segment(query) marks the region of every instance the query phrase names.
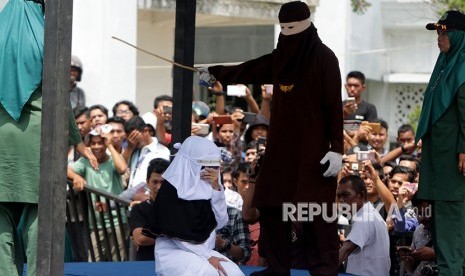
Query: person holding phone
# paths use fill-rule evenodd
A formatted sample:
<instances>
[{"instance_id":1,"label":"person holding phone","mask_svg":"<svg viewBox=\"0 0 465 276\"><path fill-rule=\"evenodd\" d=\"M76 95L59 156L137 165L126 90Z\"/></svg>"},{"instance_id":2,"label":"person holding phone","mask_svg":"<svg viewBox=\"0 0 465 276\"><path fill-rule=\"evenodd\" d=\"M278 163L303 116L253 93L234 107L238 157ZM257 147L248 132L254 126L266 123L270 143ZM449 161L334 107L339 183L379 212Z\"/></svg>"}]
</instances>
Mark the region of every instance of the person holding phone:
<instances>
[{"instance_id":1,"label":"person holding phone","mask_svg":"<svg viewBox=\"0 0 465 276\"><path fill-rule=\"evenodd\" d=\"M342 166L343 134L341 87L341 78L338 61L331 49L324 45L318 35L316 28L310 19L310 10L307 4L301 1L293 1L282 5L278 16L281 27L277 48L271 53L235 66L216 66L200 69L200 79L204 82L214 85L220 82L224 85L235 83L252 83L273 84L272 111L267 137L267 146L258 177L251 179L251 185L255 185L254 204L260 211L260 226L273 230L260 237L263 251L267 258L268 266L265 270L253 273L252 275L289 275L291 266L292 222L283 222L282 217L283 202L313 202L317 204L334 204L337 184L336 177ZM304 251L310 263L311 274L322 275L336 275L338 267L337 221L325 221L322 216L316 216L312 222L303 222L303 235L307 237ZM294 135L289 135L284 129L294 129ZM283 160L293 160L293 162L279 162Z\"/></svg>"},{"instance_id":2,"label":"person holding phone","mask_svg":"<svg viewBox=\"0 0 465 276\"><path fill-rule=\"evenodd\" d=\"M162 175L165 180L161 186L154 202L152 219L143 233L153 235L158 235L155 245L155 271L157 275L219 275L240 276L244 275L237 265L220 253L214 250L216 238L216 231L224 227L228 221L228 215L224 189L221 183L219 170L221 157L219 148L210 140L196 136L190 136L183 142L170 165Z\"/></svg>"},{"instance_id":3,"label":"person holding phone","mask_svg":"<svg viewBox=\"0 0 465 276\"><path fill-rule=\"evenodd\" d=\"M465 14L455 10L445 12L438 22L426 24L426 28L437 32L440 53L425 92L422 110L417 130L416 141L422 140L422 150L418 197L433 201L433 214L435 219L433 236L439 269L439 275L463 275L465 271L465 233L465 167L465 25Z\"/></svg>"},{"instance_id":4,"label":"person holding phone","mask_svg":"<svg viewBox=\"0 0 465 276\"><path fill-rule=\"evenodd\" d=\"M419 224L413 234L412 242L410 246L398 246L397 249L401 259L404 263L405 271L411 275L437 275L437 266L435 261L436 257L435 251L433 247L431 227L431 223L433 218L431 213L432 207L430 201L418 199L415 194L412 199L412 205L417 209L417 218L413 218L419 222ZM436 272L435 274L429 272Z\"/></svg>"},{"instance_id":5,"label":"person holding phone","mask_svg":"<svg viewBox=\"0 0 465 276\"><path fill-rule=\"evenodd\" d=\"M377 111L376 107L372 104L362 99L362 95L366 87L365 80L366 82L365 76L362 72L358 71L352 71L347 74L345 87L349 98L343 102L343 112L344 120L354 120L367 121L371 122L377 119Z\"/></svg>"}]
</instances>

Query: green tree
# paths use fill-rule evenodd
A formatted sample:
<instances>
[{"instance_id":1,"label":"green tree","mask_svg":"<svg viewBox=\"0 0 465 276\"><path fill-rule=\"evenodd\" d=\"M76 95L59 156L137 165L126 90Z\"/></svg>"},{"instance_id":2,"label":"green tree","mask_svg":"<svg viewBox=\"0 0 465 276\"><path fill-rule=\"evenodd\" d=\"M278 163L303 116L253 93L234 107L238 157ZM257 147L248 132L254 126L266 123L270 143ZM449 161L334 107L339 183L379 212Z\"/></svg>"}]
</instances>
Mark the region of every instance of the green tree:
<instances>
[{"instance_id":1,"label":"green tree","mask_svg":"<svg viewBox=\"0 0 465 276\"><path fill-rule=\"evenodd\" d=\"M432 0L432 4L436 4L439 8L438 12L439 14L443 14L446 10L455 9L463 11L465 11L465 0ZM372 5L369 1L365 0L351 0L351 4L353 12L357 14L364 14L371 5Z\"/></svg>"},{"instance_id":2,"label":"green tree","mask_svg":"<svg viewBox=\"0 0 465 276\"><path fill-rule=\"evenodd\" d=\"M439 13L440 14L442 15L446 10L457 9L455 10L465 11L465 0L433 0L433 3L437 4L440 8L441 6Z\"/></svg>"},{"instance_id":3,"label":"green tree","mask_svg":"<svg viewBox=\"0 0 465 276\"><path fill-rule=\"evenodd\" d=\"M365 0L351 0L352 11L357 14L364 14L367 10L372 4L369 2Z\"/></svg>"}]
</instances>

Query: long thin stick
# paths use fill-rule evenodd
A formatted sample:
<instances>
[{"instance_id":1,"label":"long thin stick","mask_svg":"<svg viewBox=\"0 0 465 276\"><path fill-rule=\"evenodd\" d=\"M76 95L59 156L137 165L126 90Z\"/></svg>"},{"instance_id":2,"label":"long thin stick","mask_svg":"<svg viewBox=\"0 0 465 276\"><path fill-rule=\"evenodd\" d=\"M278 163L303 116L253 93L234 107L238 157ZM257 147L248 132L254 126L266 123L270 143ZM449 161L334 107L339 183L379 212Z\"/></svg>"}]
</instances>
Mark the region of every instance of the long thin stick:
<instances>
[{"instance_id":1,"label":"long thin stick","mask_svg":"<svg viewBox=\"0 0 465 276\"><path fill-rule=\"evenodd\" d=\"M112 38L130 46L136 49L149 55L153 56L157 58L165 61L179 67L195 72L196 72L200 71L196 68L184 65L173 61L158 55L150 52L146 50L140 48L134 45L119 38L112 36Z\"/></svg>"}]
</instances>

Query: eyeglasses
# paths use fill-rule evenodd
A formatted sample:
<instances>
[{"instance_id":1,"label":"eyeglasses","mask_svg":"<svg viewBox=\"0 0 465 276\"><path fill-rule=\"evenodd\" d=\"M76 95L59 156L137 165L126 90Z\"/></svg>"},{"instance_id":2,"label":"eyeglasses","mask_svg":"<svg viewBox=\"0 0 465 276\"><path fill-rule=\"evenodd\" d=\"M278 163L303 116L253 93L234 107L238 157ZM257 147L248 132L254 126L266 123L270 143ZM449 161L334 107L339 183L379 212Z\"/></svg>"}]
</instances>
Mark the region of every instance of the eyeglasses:
<instances>
[{"instance_id":1,"label":"eyeglasses","mask_svg":"<svg viewBox=\"0 0 465 276\"><path fill-rule=\"evenodd\" d=\"M129 110L118 110L116 113L116 115L120 115L133 113L132 112L132 111L128 109Z\"/></svg>"}]
</instances>

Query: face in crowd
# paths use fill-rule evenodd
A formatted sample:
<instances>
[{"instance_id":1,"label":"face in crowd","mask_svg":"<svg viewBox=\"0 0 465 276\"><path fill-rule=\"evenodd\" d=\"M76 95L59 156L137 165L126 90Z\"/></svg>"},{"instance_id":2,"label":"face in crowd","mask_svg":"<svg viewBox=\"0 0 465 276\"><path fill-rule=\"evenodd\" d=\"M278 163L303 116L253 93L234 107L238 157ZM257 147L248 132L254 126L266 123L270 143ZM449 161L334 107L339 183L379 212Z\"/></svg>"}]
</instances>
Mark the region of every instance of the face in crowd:
<instances>
[{"instance_id":1,"label":"face in crowd","mask_svg":"<svg viewBox=\"0 0 465 276\"><path fill-rule=\"evenodd\" d=\"M415 138L415 136L412 131L407 131L405 132L401 132L398 134L397 141L399 145L401 144L410 143L414 142Z\"/></svg>"},{"instance_id":2,"label":"face in crowd","mask_svg":"<svg viewBox=\"0 0 465 276\"><path fill-rule=\"evenodd\" d=\"M346 83L345 86L347 93L349 97L353 97L357 99L361 97L361 95L364 90L366 86L364 85L360 79L355 78L351 77L353 78L348 78Z\"/></svg>"},{"instance_id":3,"label":"face in crowd","mask_svg":"<svg viewBox=\"0 0 465 276\"><path fill-rule=\"evenodd\" d=\"M120 117L127 122L128 121L135 116L135 115L130 109L128 105L124 104L119 104L117 108L116 109L116 116Z\"/></svg>"},{"instance_id":4,"label":"face in crowd","mask_svg":"<svg viewBox=\"0 0 465 276\"><path fill-rule=\"evenodd\" d=\"M171 121L172 119L172 112L165 112L165 111L167 107L171 107L172 109L173 103L170 101L160 101L157 108L160 113L164 115L165 121Z\"/></svg>"},{"instance_id":5,"label":"face in crowd","mask_svg":"<svg viewBox=\"0 0 465 276\"><path fill-rule=\"evenodd\" d=\"M249 187L249 177L247 173L240 172L239 176L238 177L233 179L233 182L237 189L238 192L243 198L246 193Z\"/></svg>"},{"instance_id":6,"label":"face in crowd","mask_svg":"<svg viewBox=\"0 0 465 276\"><path fill-rule=\"evenodd\" d=\"M163 180L162 174L156 173L157 172L152 172L149 178L146 180L148 188L149 188L150 192L150 198L153 200L155 200L157 196L159 190L162 184L164 179Z\"/></svg>"},{"instance_id":7,"label":"face in crowd","mask_svg":"<svg viewBox=\"0 0 465 276\"><path fill-rule=\"evenodd\" d=\"M123 142L126 137L126 134L124 130L124 126L120 123L110 122L112 123L108 123L112 126L112 129L110 133L112 134L112 142L115 147L119 148L121 147Z\"/></svg>"},{"instance_id":8,"label":"face in crowd","mask_svg":"<svg viewBox=\"0 0 465 276\"><path fill-rule=\"evenodd\" d=\"M379 132L377 133L370 133L370 134L368 138L369 143L375 150L380 151L384 146L388 138L387 131L385 128L381 127Z\"/></svg>"},{"instance_id":9,"label":"face in crowd","mask_svg":"<svg viewBox=\"0 0 465 276\"><path fill-rule=\"evenodd\" d=\"M394 174L391 178L388 179L388 187L391 192L396 199L399 194L399 190L403 183L404 182L408 182L408 174L402 173L396 173L398 174Z\"/></svg>"},{"instance_id":10,"label":"face in crowd","mask_svg":"<svg viewBox=\"0 0 465 276\"><path fill-rule=\"evenodd\" d=\"M88 144L92 152L96 158L99 162L100 163L106 159L107 155L106 153L107 147L105 143L105 139L103 137L96 135L98 136L92 136L91 134Z\"/></svg>"},{"instance_id":11,"label":"face in crowd","mask_svg":"<svg viewBox=\"0 0 465 276\"><path fill-rule=\"evenodd\" d=\"M346 205L349 209L350 212L356 211L362 207L366 201L366 190L358 193L353 187L351 182L354 181L354 176L349 176L353 180L346 180L342 179L338 185L336 194L338 203ZM357 177L357 181L363 181L361 178ZM351 210L356 206L357 210Z\"/></svg>"},{"instance_id":12,"label":"face in crowd","mask_svg":"<svg viewBox=\"0 0 465 276\"><path fill-rule=\"evenodd\" d=\"M76 120L75 120L81 136L81 138L83 138L90 132L91 128L91 120L85 113L76 118Z\"/></svg>"},{"instance_id":13,"label":"face in crowd","mask_svg":"<svg viewBox=\"0 0 465 276\"><path fill-rule=\"evenodd\" d=\"M255 148L250 148L246 150L245 155L245 162L250 163L252 163L255 159L257 155L257 149Z\"/></svg>"},{"instance_id":14,"label":"face in crowd","mask_svg":"<svg viewBox=\"0 0 465 276\"><path fill-rule=\"evenodd\" d=\"M91 127L94 129L98 126L105 124L108 118L106 114L100 109L97 108L90 111L91 123Z\"/></svg>"},{"instance_id":15,"label":"face in crowd","mask_svg":"<svg viewBox=\"0 0 465 276\"><path fill-rule=\"evenodd\" d=\"M225 188L229 189L233 189L233 187L232 174L229 172L225 172L227 173L222 173L223 179L222 177L222 182Z\"/></svg>"},{"instance_id":16,"label":"face in crowd","mask_svg":"<svg viewBox=\"0 0 465 276\"><path fill-rule=\"evenodd\" d=\"M230 145L232 141L234 132L234 125L232 124L222 124L218 131L218 137L219 141L225 145Z\"/></svg>"}]
</instances>

